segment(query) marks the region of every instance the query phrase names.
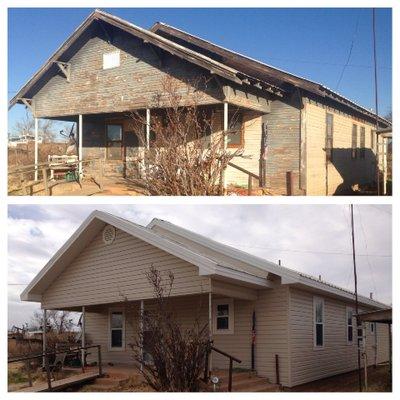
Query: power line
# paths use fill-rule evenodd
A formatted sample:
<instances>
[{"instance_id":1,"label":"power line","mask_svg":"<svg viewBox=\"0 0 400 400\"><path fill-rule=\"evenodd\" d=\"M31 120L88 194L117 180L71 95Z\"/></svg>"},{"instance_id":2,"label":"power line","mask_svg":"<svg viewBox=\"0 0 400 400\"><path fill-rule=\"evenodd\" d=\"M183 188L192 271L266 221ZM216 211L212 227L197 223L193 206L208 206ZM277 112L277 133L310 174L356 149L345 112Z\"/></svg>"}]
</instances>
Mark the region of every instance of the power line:
<instances>
[{"instance_id":1,"label":"power line","mask_svg":"<svg viewBox=\"0 0 400 400\"><path fill-rule=\"evenodd\" d=\"M356 23L355 28L348 55L347 60L342 69L341 74L339 78L338 82L336 86L336 91L337 91L343 78L346 67L350 65L349 64L351 57L354 45L355 40L357 35L359 24L360 16L360 12L359 12Z\"/></svg>"}]
</instances>

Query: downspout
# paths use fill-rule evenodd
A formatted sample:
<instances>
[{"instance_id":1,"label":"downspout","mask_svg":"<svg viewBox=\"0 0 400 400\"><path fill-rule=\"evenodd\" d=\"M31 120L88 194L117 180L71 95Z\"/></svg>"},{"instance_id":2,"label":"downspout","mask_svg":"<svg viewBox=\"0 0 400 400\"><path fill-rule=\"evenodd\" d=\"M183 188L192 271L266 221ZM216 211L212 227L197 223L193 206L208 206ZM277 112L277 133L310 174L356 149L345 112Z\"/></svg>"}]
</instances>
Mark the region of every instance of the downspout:
<instances>
[{"instance_id":1,"label":"downspout","mask_svg":"<svg viewBox=\"0 0 400 400\"><path fill-rule=\"evenodd\" d=\"M296 91L299 103L299 189L304 191L305 196L306 194L306 159L307 155L306 150L306 138L305 119L303 114L305 106L303 100L300 87L296 87Z\"/></svg>"}]
</instances>

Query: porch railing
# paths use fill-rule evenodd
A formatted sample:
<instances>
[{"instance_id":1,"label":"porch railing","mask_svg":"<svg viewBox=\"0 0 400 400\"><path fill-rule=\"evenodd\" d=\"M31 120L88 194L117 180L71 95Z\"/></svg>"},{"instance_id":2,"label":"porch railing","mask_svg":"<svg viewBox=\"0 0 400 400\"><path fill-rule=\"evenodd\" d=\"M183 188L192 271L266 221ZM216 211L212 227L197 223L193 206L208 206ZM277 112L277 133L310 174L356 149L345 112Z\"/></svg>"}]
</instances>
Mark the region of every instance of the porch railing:
<instances>
[{"instance_id":1,"label":"porch railing","mask_svg":"<svg viewBox=\"0 0 400 400\"><path fill-rule=\"evenodd\" d=\"M31 361L38 358L43 359L44 363L44 368L46 372L46 377L47 381L48 391L52 391L52 382L50 366L49 357L54 356L60 354L65 354L67 355L81 352L80 353L82 354L81 359L81 364L82 372L85 373L85 358L83 354L82 350L86 350L92 348L97 348L97 358L98 372L99 376L103 376L102 368L101 345L93 345L89 346L76 347L60 351L45 352L29 356L20 357L8 359L8 364L20 362L24 362L27 369L27 371L29 386L32 387L33 385L32 380Z\"/></svg>"},{"instance_id":2,"label":"porch railing","mask_svg":"<svg viewBox=\"0 0 400 400\"><path fill-rule=\"evenodd\" d=\"M260 177L254 173L246 169L231 162L228 163L229 166L238 170L244 173L248 176L248 182L247 187L248 195L250 196L252 195L253 183L254 178L257 182L258 186L262 186L261 184Z\"/></svg>"},{"instance_id":3,"label":"porch railing","mask_svg":"<svg viewBox=\"0 0 400 400\"><path fill-rule=\"evenodd\" d=\"M208 382L209 380L209 357L212 351L213 351L229 359L229 364L228 387L228 392L232 392L233 369L233 362L241 363L242 361L235 357L213 346L211 341L208 345L206 349L205 356L205 362L204 379L203 377L204 382Z\"/></svg>"}]
</instances>

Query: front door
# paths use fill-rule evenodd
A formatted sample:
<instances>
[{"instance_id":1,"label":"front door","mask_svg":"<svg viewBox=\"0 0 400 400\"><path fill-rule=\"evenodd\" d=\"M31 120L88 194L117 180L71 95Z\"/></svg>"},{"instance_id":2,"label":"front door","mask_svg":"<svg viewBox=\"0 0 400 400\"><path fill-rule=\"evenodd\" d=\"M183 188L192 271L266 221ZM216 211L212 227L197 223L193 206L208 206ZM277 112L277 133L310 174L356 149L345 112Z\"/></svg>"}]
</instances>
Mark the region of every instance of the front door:
<instances>
[{"instance_id":1,"label":"front door","mask_svg":"<svg viewBox=\"0 0 400 400\"><path fill-rule=\"evenodd\" d=\"M123 143L123 129L122 124L106 124L107 158L109 160L117 160L121 161L123 157L122 145Z\"/></svg>"}]
</instances>

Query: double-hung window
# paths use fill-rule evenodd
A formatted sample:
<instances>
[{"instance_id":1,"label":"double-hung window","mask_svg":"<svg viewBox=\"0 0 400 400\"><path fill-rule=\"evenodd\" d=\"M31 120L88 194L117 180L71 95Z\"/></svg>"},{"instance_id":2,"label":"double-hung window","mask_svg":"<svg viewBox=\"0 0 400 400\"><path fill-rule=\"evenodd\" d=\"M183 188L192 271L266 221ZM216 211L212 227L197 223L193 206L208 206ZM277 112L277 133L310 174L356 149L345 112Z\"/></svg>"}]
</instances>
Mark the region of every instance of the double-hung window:
<instances>
[{"instance_id":1,"label":"double-hung window","mask_svg":"<svg viewBox=\"0 0 400 400\"><path fill-rule=\"evenodd\" d=\"M328 161L332 161L333 143L333 114L327 112L326 117L326 140L325 138L326 144L325 142L326 159Z\"/></svg>"},{"instance_id":2,"label":"double-hung window","mask_svg":"<svg viewBox=\"0 0 400 400\"><path fill-rule=\"evenodd\" d=\"M347 333L346 331L347 337L347 342L348 344L352 344L353 342L353 310L350 308L346 308L346 319Z\"/></svg>"},{"instance_id":3,"label":"double-hung window","mask_svg":"<svg viewBox=\"0 0 400 400\"><path fill-rule=\"evenodd\" d=\"M324 344L324 300L319 297L314 297L313 301L314 323L314 348L323 348Z\"/></svg>"},{"instance_id":4,"label":"double-hung window","mask_svg":"<svg viewBox=\"0 0 400 400\"><path fill-rule=\"evenodd\" d=\"M357 125L355 124L353 124L352 129L352 138L351 143L352 147L351 152L351 157L352 159L356 159L357 157L357 141L358 132Z\"/></svg>"},{"instance_id":5,"label":"double-hung window","mask_svg":"<svg viewBox=\"0 0 400 400\"><path fill-rule=\"evenodd\" d=\"M215 334L234 334L234 306L233 299L222 299L214 302L214 330L213 328Z\"/></svg>"},{"instance_id":6,"label":"double-hung window","mask_svg":"<svg viewBox=\"0 0 400 400\"><path fill-rule=\"evenodd\" d=\"M365 127L361 127L360 130L360 157L361 159L365 159L365 144L366 140L365 135Z\"/></svg>"},{"instance_id":7,"label":"double-hung window","mask_svg":"<svg viewBox=\"0 0 400 400\"><path fill-rule=\"evenodd\" d=\"M110 310L109 316L110 336L110 340L109 344L111 350L123 350L125 345L125 316L123 311L119 310Z\"/></svg>"}]
</instances>

